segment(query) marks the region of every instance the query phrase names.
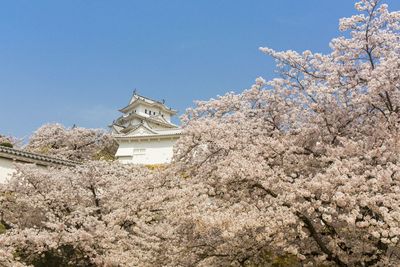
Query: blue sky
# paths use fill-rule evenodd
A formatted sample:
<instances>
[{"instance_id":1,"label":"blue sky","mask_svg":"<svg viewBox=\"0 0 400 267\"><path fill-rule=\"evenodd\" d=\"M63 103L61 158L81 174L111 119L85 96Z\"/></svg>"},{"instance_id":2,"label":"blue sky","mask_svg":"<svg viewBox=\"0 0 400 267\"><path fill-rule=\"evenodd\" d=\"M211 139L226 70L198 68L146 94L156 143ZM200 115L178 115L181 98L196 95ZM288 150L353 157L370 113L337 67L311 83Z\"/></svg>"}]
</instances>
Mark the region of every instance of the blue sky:
<instances>
[{"instance_id":1,"label":"blue sky","mask_svg":"<svg viewBox=\"0 0 400 267\"><path fill-rule=\"evenodd\" d=\"M308 49L327 53L330 39L338 35L337 26L339 18L353 14L354 0L304 0L300 1L288 0L141 0L59 0L0 0L0 133L26 137L42 124L50 122L57 122L70 126L74 124L85 127L105 127L119 115L117 110L127 104L134 88L138 89L141 94L158 99L166 99L167 103L181 113L197 99L205 100L228 91L241 91L250 86L256 77L262 76L268 79L274 76L274 62L257 50L261 46L269 46L278 50L294 49L300 51ZM392 10L400 10L400 0L388 0Z\"/></svg>"}]
</instances>

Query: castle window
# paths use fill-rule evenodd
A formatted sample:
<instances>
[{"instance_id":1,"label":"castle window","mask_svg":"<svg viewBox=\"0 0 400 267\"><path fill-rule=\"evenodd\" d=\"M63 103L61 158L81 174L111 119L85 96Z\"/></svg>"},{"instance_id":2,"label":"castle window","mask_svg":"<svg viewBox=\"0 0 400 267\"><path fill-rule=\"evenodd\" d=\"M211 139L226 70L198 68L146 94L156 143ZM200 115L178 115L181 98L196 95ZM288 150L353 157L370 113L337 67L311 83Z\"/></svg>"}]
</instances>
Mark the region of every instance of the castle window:
<instances>
[{"instance_id":1,"label":"castle window","mask_svg":"<svg viewBox=\"0 0 400 267\"><path fill-rule=\"evenodd\" d=\"M147 109L145 109L145 113L147 114Z\"/></svg>"},{"instance_id":2,"label":"castle window","mask_svg":"<svg viewBox=\"0 0 400 267\"><path fill-rule=\"evenodd\" d=\"M133 156L144 155L146 154L146 149L142 148L138 149L133 149Z\"/></svg>"}]
</instances>

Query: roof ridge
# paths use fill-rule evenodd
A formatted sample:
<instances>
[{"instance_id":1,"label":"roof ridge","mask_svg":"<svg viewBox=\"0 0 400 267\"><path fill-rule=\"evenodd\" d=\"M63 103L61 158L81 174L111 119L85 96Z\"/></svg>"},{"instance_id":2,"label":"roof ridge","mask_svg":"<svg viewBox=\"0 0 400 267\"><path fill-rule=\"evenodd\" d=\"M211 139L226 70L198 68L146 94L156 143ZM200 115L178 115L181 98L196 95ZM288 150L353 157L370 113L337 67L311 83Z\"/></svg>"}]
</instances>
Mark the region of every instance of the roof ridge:
<instances>
[{"instance_id":1,"label":"roof ridge","mask_svg":"<svg viewBox=\"0 0 400 267\"><path fill-rule=\"evenodd\" d=\"M0 146L0 152L28 158L33 159L40 160L53 163L58 163L64 165L76 165L81 164L81 162L63 159L46 155L27 151L19 149L11 148L3 146Z\"/></svg>"},{"instance_id":2,"label":"roof ridge","mask_svg":"<svg viewBox=\"0 0 400 267\"><path fill-rule=\"evenodd\" d=\"M165 105L165 100L164 102L162 101L156 100L149 97L144 96L136 93L134 93L134 96L136 96L144 98L158 103Z\"/></svg>"},{"instance_id":3,"label":"roof ridge","mask_svg":"<svg viewBox=\"0 0 400 267\"><path fill-rule=\"evenodd\" d=\"M161 101L138 94L135 90L128 105L118 110L121 112L125 113L124 110L129 108L130 107L137 101L142 101L150 105L161 105L161 108L165 110L167 112L173 114L171 115L176 115L177 111L171 107L167 106L164 99Z\"/></svg>"},{"instance_id":4,"label":"roof ridge","mask_svg":"<svg viewBox=\"0 0 400 267\"><path fill-rule=\"evenodd\" d=\"M171 128L179 127L173 123L171 122L166 121L165 118L159 117L163 119L162 121L160 120L155 119L155 117L150 117L152 116L147 117L142 115L138 113L130 113L127 117L131 116L135 116L139 118L144 120L144 121L148 120L155 123L158 123L170 126L172 126Z\"/></svg>"}]
</instances>

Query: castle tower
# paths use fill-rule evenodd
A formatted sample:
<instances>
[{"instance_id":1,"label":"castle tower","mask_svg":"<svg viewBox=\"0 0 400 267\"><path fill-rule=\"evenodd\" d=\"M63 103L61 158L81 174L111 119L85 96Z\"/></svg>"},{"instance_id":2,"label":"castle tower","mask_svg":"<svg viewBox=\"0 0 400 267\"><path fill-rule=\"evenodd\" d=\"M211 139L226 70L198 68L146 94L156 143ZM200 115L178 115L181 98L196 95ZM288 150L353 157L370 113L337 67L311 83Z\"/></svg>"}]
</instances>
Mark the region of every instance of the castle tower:
<instances>
[{"instance_id":1,"label":"castle tower","mask_svg":"<svg viewBox=\"0 0 400 267\"><path fill-rule=\"evenodd\" d=\"M173 154L173 146L179 138L181 134L181 128L171 122L171 118L178 112L170 108L165 105L164 101L157 101L137 94L135 90L128 106L124 107L119 111L124 114L116 120L111 126L113 136L119 145L118 150L116 154L116 158L123 163L144 164L165 164L171 161Z\"/></svg>"}]
</instances>

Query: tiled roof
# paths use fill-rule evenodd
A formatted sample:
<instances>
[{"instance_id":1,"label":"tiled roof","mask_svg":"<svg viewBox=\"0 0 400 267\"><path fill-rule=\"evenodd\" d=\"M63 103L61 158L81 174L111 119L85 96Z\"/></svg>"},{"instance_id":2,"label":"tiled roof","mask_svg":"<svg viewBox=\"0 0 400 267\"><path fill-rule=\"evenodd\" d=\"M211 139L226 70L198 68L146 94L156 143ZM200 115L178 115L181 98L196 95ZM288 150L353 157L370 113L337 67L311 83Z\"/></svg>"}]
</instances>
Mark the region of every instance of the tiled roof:
<instances>
[{"instance_id":1,"label":"tiled roof","mask_svg":"<svg viewBox=\"0 0 400 267\"><path fill-rule=\"evenodd\" d=\"M17 149L1 146L0 147L0 158L2 157L24 162L41 164L44 165L59 165L73 167L77 165L81 164L80 162L65 160L40 154L34 153L29 152Z\"/></svg>"},{"instance_id":2,"label":"tiled roof","mask_svg":"<svg viewBox=\"0 0 400 267\"><path fill-rule=\"evenodd\" d=\"M129 105L119 110L121 112L125 113L129 111L135 104L138 101L142 101L149 104L149 105L154 106L152 105L158 106L158 107L163 109L165 113L166 112L174 115L178 112L177 111L167 106L166 105L164 101L162 102L146 97L134 93L131 99Z\"/></svg>"},{"instance_id":3,"label":"tiled roof","mask_svg":"<svg viewBox=\"0 0 400 267\"><path fill-rule=\"evenodd\" d=\"M131 120L131 118L135 117L143 120L144 121L149 121L153 123L168 127L169 128L179 128L178 126L172 123L165 120L164 118L160 117L155 117L153 116L147 117L140 114L136 113L133 112L126 116L122 116L117 119L113 124L114 125L121 127L125 127L119 124L121 121L125 122Z\"/></svg>"},{"instance_id":4,"label":"tiled roof","mask_svg":"<svg viewBox=\"0 0 400 267\"><path fill-rule=\"evenodd\" d=\"M153 99L145 96L140 95L134 92L133 96L137 96L136 97L144 99L145 101L147 100L151 102L159 103L160 104L165 105L165 103L163 100L162 102L158 100Z\"/></svg>"},{"instance_id":5,"label":"tiled roof","mask_svg":"<svg viewBox=\"0 0 400 267\"><path fill-rule=\"evenodd\" d=\"M158 131L157 134L148 134L138 135L120 134L114 134L114 138L119 139L134 139L153 138L159 138L164 137L177 136L182 135L182 134L181 130L175 130L173 131Z\"/></svg>"}]
</instances>

